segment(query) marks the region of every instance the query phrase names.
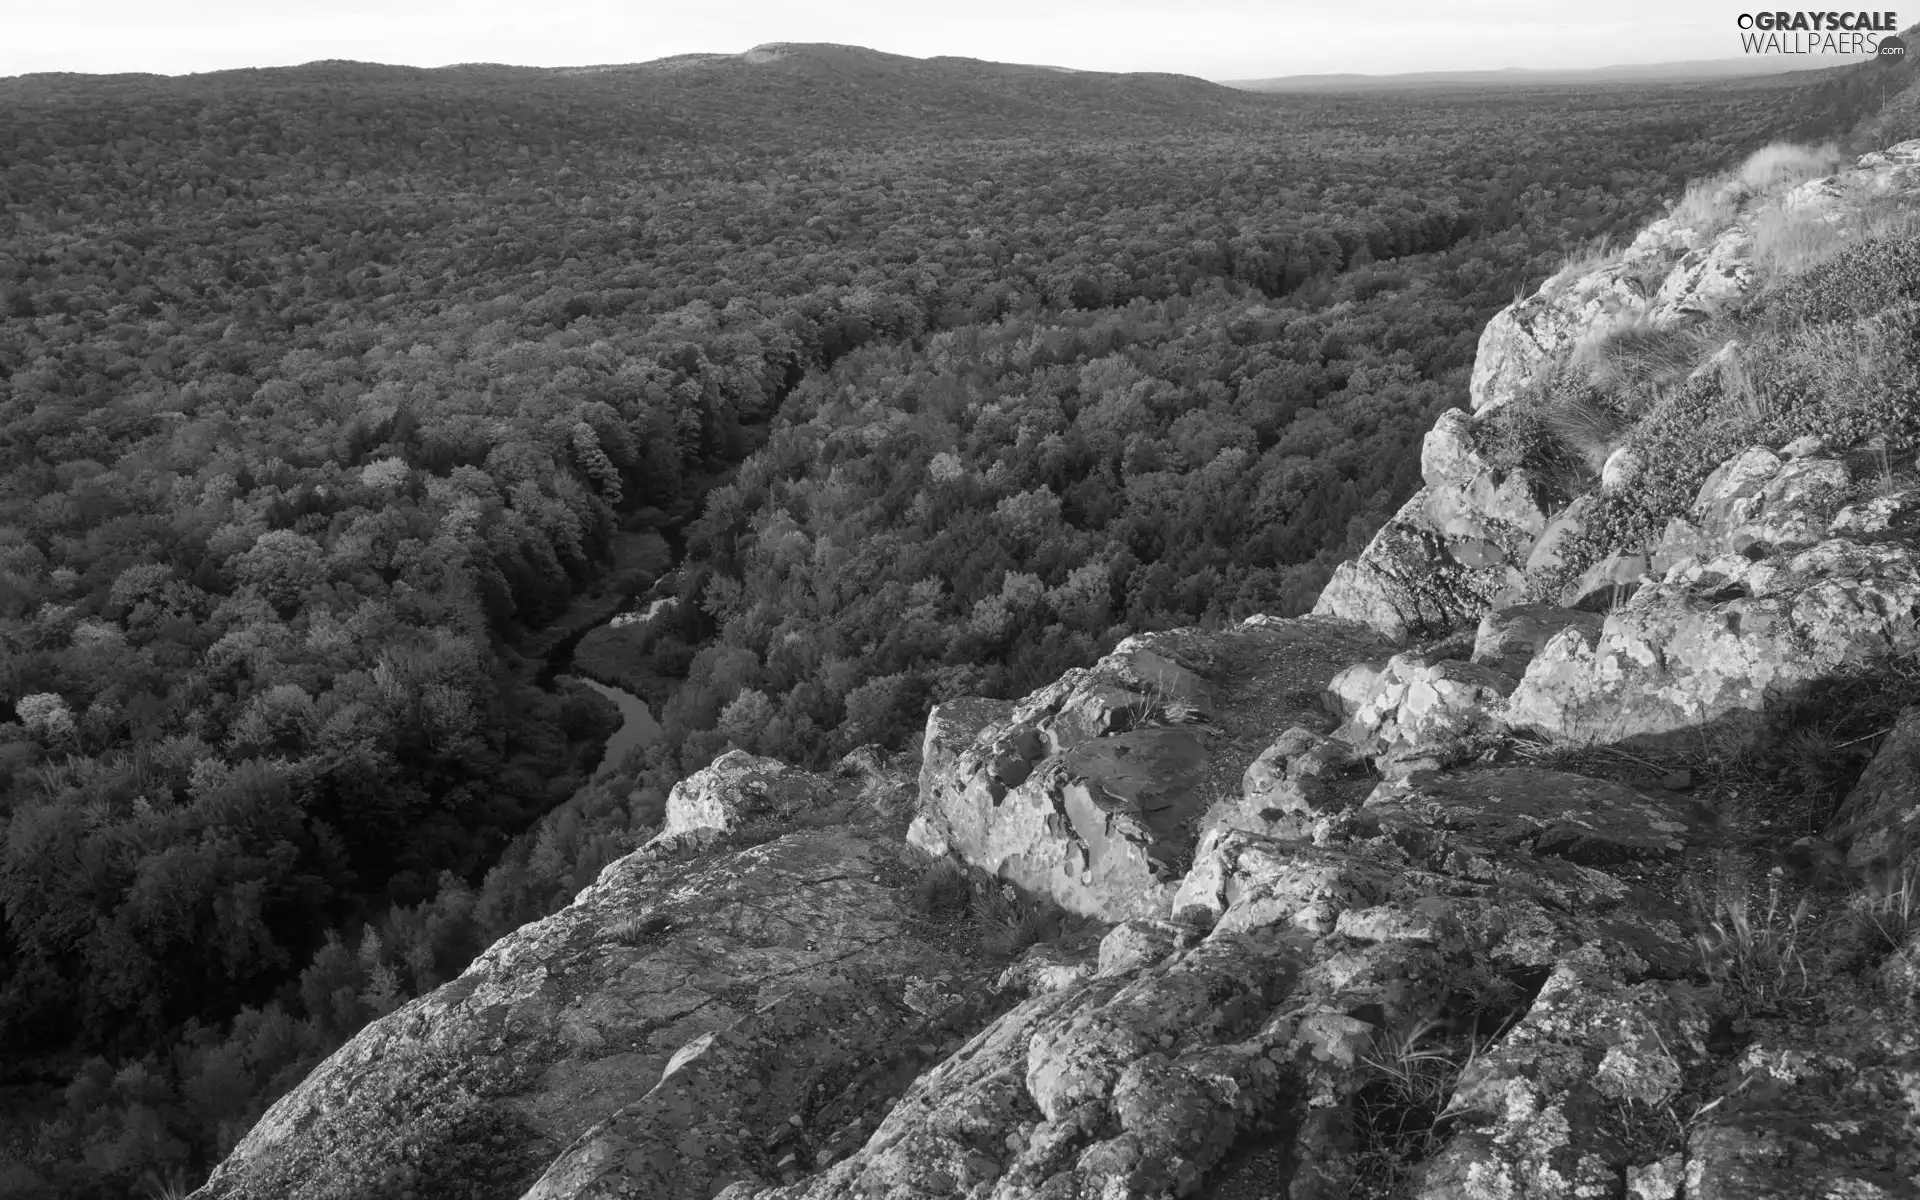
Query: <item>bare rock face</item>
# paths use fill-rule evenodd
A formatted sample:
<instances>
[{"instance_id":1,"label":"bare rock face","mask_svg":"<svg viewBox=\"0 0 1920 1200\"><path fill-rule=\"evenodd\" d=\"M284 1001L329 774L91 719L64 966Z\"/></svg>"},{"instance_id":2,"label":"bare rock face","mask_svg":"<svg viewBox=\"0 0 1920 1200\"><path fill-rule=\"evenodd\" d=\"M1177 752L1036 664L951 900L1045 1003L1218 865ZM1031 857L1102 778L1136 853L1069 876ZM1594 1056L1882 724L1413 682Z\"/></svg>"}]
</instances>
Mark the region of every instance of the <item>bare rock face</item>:
<instances>
[{"instance_id":1,"label":"bare rock face","mask_svg":"<svg viewBox=\"0 0 1920 1200\"><path fill-rule=\"evenodd\" d=\"M1737 554L1675 567L1662 582L1645 585L1607 618L1597 642L1571 629L1549 642L1530 665L1508 704L1508 723L1577 742L1612 742L1746 719L1763 708L1768 697L1799 688L1850 663L1920 648L1920 563L1909 546L1834 539L1785 557L1755 561Z\"/></svg>"},{"instance_id":2,"label":"bare rock face","mask_svg":"<svg viewBox=\"0 0 1920 1200\"><path fill-rule=\"evenodd\" d=\"M1735 223L1704 247L1688 252L1663 280L1646 311L1647 319L1656 327L1675 324L1684 319L1709 315L1747 292L1755 276L1750 262L1754 236L1746 223Z\"/></svg>"},{"instance_id":3,"label":"bare rock face","mask_svg":"<svg viewBox=\"0 0 1920 1200\"><path fill-rule=\"evenodd\" d=\"M911 842L934 855L955 855L1033 895L1045 896L1072 912L1112 921L1165 915L1213 798L1199 785L1214 768L1207 721L1216 699L1208 675L1224 669L1239 654L1266 646L1301 645L1294 661L1318 663L1300 681L1313 697L1325 688L1335 664L1379 648L1378 640L1348 623L1310 619L1249 626L1217 635L1161 634L1129 638L1092 668L1077 670L1010 707L979 700L936 707L928 722L920 813L908 835Z\"/></svg>"},{"instance_id":4,"label":"bare rock face","mask_svg":"<svg viewBox=\"0 0 1920 1200\"><path fill-rule=\"evenodd\" d=\"M1199 826L1201 837L1217 829L1244 829L1266 834L1297 834L1310 828L1316 816L1337 811L1346 805L1333 782L1354 773L1361 759L1349 743L1294 725L1261 752L1243 773L1238 791L1213 802Z\"/></svg>"},{"instance_id":5,"label":"bare rock face","mask_svg":"<svg viewBox=\"0 0 1920 1200\"><path fill-rule=\"evenodd\" d=\"M1472 410L1477 414L1508 404L1569 356L1578 339L1595 336L1613 325L1627 323L1646 307L1648 299L1636 277L1635 263L1622 261L1573 278L1555 278L1533 295L1504 308L1489 321L1480 339L1470 384Z\"/></svg>"},{"instance_id":6,"label":"bare rock face","mask_svg":"<svg viewBox=\"0 0 1920 1200\"><path fill-rule=\"evenodd\" d=\"M455 980L367 1027L273 1107L196 1194L204 1200L386 1199L427 1181L468 1186L474 1195L568 1197L626 1194L704 1200L731 1178L775 1177L787 1156L842 1153L863 1140L910 1074L985 1016L986 968L922 938L891 879L901 875L896 849L844 830L816 830L688 861L684 839L619 859L567 908L501 939ZM750 804L724 781L750 782L737 763L689 781L688 794L713 793L722 807Z\"/></svg>"},{"instance_id":7,"label":"bare rock face","mask_svg":"<svg viewBox=\"0 0 1920 1200\"><path fill-rule=\"evenodd\" d=\"M1661 1108L1679 1097L1686 1074L1706 1061L1711 1012L1701 996L1685 984L1654 980L1628 985L1585 948L1554 969L1524 1018L1495 1047L1466 1066L1447 1108L1462 1129L1423 1171L1415 1195L1422 1200L1475 1200L1490 1195L1567 1198L1618 1194L1621 1181L1634 1166L1633 1149L1602 1117L1609 1102Z\"/></svg>"},{"instance_id":8,"label":"bare rock face","mask_svg":"<svg viewBox=\"0 0 1920 1200\"><path fill-rule=\"evenodd\" d=\"M723 1200L824 1199L1081 1196L1142 1197L1190 1193L1240 1136L1286 1099L1287 1073L1277 1060L1290 1040L1267 1019L1303 972L1305 944L1298 938L1270 933L1239 937L1215 936L1155 968L1104 974L1081 985L1028 1000L1005 1015L916 1083L860 1152L810 1180L775 1190L733 1189Z\"/></svg>"},{"instance_id":9,"label":"bare rock face","mask_svg":"<svg viewBox=\"0 0 1920 1200\"><path fill-rule=\"evenodd\" d=\"M1651 556L1616 556L1624 572L1611 582L1639 585L1595 630L1591 619L1569 619L1567 629L1536 646L1505 711L1508 725L1581 742L1615 741L1747 719L1772 696L1790 692L1847 665L1920 645L1914 622L1920 601L1920 562L1901 495L1844 506L1854 482L1844 464L1813 447L1795 446L1784 456L1764 447L1753 447L1722 464L1703 484L1686 519L1673 521Z\"/></svg>"},{"instance_id":10,"label":"bare rock face","mask_svg":"<svg viewBox=\"0 0 1920 1200\"><path fill-rule=\"evenodd\" d=\"M1528 1008L1529 984L1571 960L1582 964L1578 1002L1548 998L1530 1027L1565 1070L1614 1105L1670 1094L1660 1036L1689 1055L1700 1023L1684 992L1659 981L1689 954L1671 911L1604 872L1537 849L1543 824L1519 838L1501 820L1463 820L1461 808L1386 803L1316 829L1314 842L1226 828L1211 834L1183 888L1177 920L1130 919L1105 937L1098 972L1020 1003L918 1081L861 1149L825 1171L782 1188L738 1183L723 1200L853 1200L871 1197L1031 1200L1094 1196L1139 1200L1231 1190L1257 1176L1272 1195L1355 1195L1342 1121L1380 1043L1448 1018L1451 979L1473 962L1518 1012ZM1645 861L1668 854L1696 825L1648 834L1649 799L1627 789L1570 789L1568 779L1544 772L1461 786L1490 815L1511 804L1585 826L1559 846L1579 858L1581 839ZM1507 1095L1505 1079L1526 1079L1526 1056L1517 1050L1482 1086L1489 1098ZM1320 746L1310 734L1284 734L1287 761L1312 762ZM1615 1155L1593 1177L1617 1194L1629 1163ZM1288 1164L1270 1176L1257 1147L1287 1146ZM1544 1107L1557 1099L1545 1082L1536 1090ZM1565 1142L1538 1148L1556 1162ZM1601 1022L1580 1043L1579 1021ZM1510 1151L1490 1127L1495 1152Z\"/></svg>"},{"instance_id":11,"label":"bare rock face","mask_svg":"<svg viewBox=\"0 0 1920 1200\"><path fill-rule=\"evenodd\" d=\"M1911 1196L1920 1172L1920 1107L1912 1090L1920 1072L1920 1037L1911 1015L1857 996L1841 1018L1810 1029L1778 1025L1768 1029L1739 1056L1720 1104L1692 1131L1687 1150L1685 1194L1690 1200L1796 1200L1803 1197Z\"/></svg>"},{"instance_id":12,"label":"bare rock face","mask_svg":"<svg viewBox=\"0 0 1920 1200\"><path fill-rule=\"evenodd\" d=\"M1828 529L1836 537L1869 538L1877 536L1914 536L1920 533L1920 491L1904 490L1846 506L1836 514Z\"/></svg>"},{"instance_id":13,"label":"bare rock face","mask_svg":"<svg viewBox=\"0 0 1920 1200\"><path fill-rule=\"evenodd\" d=\"M1828 832L1831 842L1845 851L1847 865L1861 874L1887 876L1899 871L1920 846L1920 707L1904 710L1892 731L1839 809Z\"/></svg>"},{"instance_id":14,"label":"bare rock face","mask_svg":"<svg viewBox=\"0 0 1920 1200\"><path fill-rule=\"evenodd\" d=\"M1446 632L1474 619L1502 599L1524 596L1523 566L1548 521L1540 484L1526 471L1495 471L1474 445L1474 417L1462 410L1443 413L1422 444L1423 486L1377 534L1360 557L1340 565L1316 604L1315 613L1360 621L1395 639Z\"/></svg>"},{"instance_id":15,"label":"bare rock face","mask_svg":"<svg viewBox=\"0 0 1920 1200\"><path fill-rule=\"evenodd\" d=\"M1459 772L1412 781L1402 787L1382 789L1364 806L1369 819L1386 825L1403 824L1415 816L1420 826L1472 833L1477 839L1590 866L1670 857L1705 836L1710 824L1684 803L1626 786L1568 773L1529 767L1503 767Z\"/></svg>"},{"instance_id":16,"label":"bare rock face","mask_svg":"<svg viewBox=\"0 0 1920 1200\"><path fill-rule=\"evenodd\" d=\"M1468 735L1498 728L1505 699L1512 691L1517 680L1495 667L1434 654L1407 653L1393 656L1352 710L1341 735L1387 774L1391 764L1416 760Z\"/></svg>"},{"instance_id":17,"label":"bare rock face","mask_svg":"<svg viewBox=\"0 0 1920 1200\"><path fill-rule=\"evenodd\" d=\"M1753 447L1719 467L1704 483L1687 519L1671 522L1649 564L1659 576L1690 559L1710 559L1726 554L1756 555L1809 547L1827 538L1830 521L1840 507L1852 480L1844 464L1827 457L1802 457L1787 461L1765 447Z\"/></svg>"}]
</instances>

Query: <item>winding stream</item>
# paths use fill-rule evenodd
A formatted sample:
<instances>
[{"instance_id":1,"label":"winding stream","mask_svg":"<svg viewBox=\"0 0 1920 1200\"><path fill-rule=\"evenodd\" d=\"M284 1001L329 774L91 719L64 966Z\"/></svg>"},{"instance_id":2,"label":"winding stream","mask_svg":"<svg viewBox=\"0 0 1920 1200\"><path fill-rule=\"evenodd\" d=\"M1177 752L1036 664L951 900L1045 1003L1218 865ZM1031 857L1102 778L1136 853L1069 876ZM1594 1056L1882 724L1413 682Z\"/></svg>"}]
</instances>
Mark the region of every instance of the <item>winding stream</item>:
<instances>
[{"instance_id":1,"label":"winding stream","mask_svg":"<svg viewBox=\"0 0 1920 1200\"><path fill-rule=\"evenodd\" d=\"M571 675L557 678L556 683L575 680L603 695L619 708L623 721L622 725L608 740L596 770L609 764L618 763L629 750L637 746L651 745L661 737L661 728L643 701L632 693L600 683L584 676Z\"/></svg>"}]
</instances>

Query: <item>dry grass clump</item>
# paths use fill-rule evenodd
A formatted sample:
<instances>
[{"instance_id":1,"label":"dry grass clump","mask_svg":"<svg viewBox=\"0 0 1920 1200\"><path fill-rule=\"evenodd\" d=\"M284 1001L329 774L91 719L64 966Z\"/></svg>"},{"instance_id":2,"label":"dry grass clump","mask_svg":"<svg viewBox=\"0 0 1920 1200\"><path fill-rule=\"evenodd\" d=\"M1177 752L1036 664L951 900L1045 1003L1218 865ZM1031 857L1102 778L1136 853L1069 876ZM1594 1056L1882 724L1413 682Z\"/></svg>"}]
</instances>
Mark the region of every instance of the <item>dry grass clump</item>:
<instances>
[{"instance_id":1,"label":"dry grass clump","mask_svg":"<svg viewBox=\"0 0 1920 1200\"><path fill-rule=\"evenodd\" d=\"M1710 238L1731 224L1747 194L1736 181L1724 175L1693 182L1669 211L1669 215L1677 224L1692 231L1701 239Z\"/></svg>"},{"instance_id":2,"label":"dry grass clump","mask_svg":"<svg viewBox=\"0 0 1920 1200\"><path fill-rule=\"evenodd\" d=\"M1614 326L1598 337L1581 339L1572 352L1571 363L1582 369L1591 385L1616 398L1620 407L1636 414L1645 410L1654 394L1682 382L1727 340L1718 325L1704 323L1655 328L1643 314L1630 321Z\"/></svg>"},{"instance_id":3,"label":"dry grass clump","mask_svg":"<svg viewBox=\"0 0 1920 1200\"><path fill-rule=\"evenodd\" d=\"M1897 951L1903 949L1916 934L1920 934L1920 862L1907 862L1875 875L1864 888L1850 898L1850 907L1881 949Z\"/></svg>"},{"instance_id":4,"label":"dry grass clump","mask_svg":"<svg viewBox=\"0 0 1920 1200\"><path fill-rule=\"evenodd\" d=\"M1828 142L1812 146L1776 141L1753 153L1734 173L1734 178L1757 193L1771 193L1793 187L1806 180L1830 174L1845 161L1845 157L1834 143Z\"/></svg>"},{"instance_id":5,"label":"dry grass clump","mask_svg":"<svg viewBox=\"0 0 1920 1200\"><path fill-rule=\"evenodd\" d=\"M1787 905L1783 870L1769 873L1764 904L1755 906L1746 872L1730 858L1723 860L1719 877L1708 894L1695 885L1689 887L1700 970L1720 987L1729 1003L1744 1015L1782 1013L1815 996L1822 975L1817 948L1821 941L1809 896Z\"/></svg>"},{"instance_id":6,"label":"dry grass clump","mask_svg":"<svg viewBox=\"0 0 1920 1200\"><path fill-rule=\"evenodd\" d=\"M1569 253L1559 269L1540 286L1540 293L1549 300L1562 293L1575 281L1591 273L1620 260L1625 254L1624 248L1612 246L1610 237L1602 236L1582 244Z\"/></svg>"},{"instance_id":7,"label":"dry grass clump","mask_svg":"<svg viewBox=\"0 0 1920 1200\"><path fill-rule=\"evenodd\" d=\"M944 857L930 860L911 888L910 901L915 910L929 919L945 922L972 921L983 949L998 957L1013 958L1032 945L1059 937L1066 925L1064 912L1043 899L1023 896L1010 884Z\"/></svg>"},{"instance_id":8,"label":"dry grass clump","mask_svg":"<svg viewBox=\"0 0 1920 1200\"><path fill-rule=\"evenodd\" d=\"M1762 284L1792 278L1833 259L1850 246L1875 238L1909 236L1920 231L1920 212L1892 197L1876 200L1861 198L1833 205L1805 204L1790 209L1777 203L1766 206L1753 217L1752 265Z\"/></svg>"},{"instance_id":9,"label":"dry grass clump","mask_svg":"<svg viewBox=\"0 0 1920 1200\"><path fill-rule=\"evenodd\" d=\"M1813 146L1779 142L1760 148L1734 171L1694 182L1668 212L1677 223L1703 238L1711 237L1730 225L1744 204L1754 197L1778 193L1810 179L1829 174L1844 160L1838 149L1831 143Z\"/></svg>"},{"instance_id":10,"label":"dry grass clump","mask_svg":"<svg viewBox=\"0 0 1920 1200\"><path fill-rule=\"evenodd\" d=\"M1370 1195L1397 1195L1407 1187L1418 1164L1430 1158L1445 1142L1443 1114L1465 1069L1484 1044L1477 1039L1449 1037L1444 1023L1430 1018L1402 1031L1384 1031L1361 1062L1368 1074L1351 1101L1355 1135L1354 1181Z\"/></svg>"},{"instance_id":11,"label":"dry grass clump","mask_svg":"<svg viewBox=\"0 0 1920 1200\"><path fill-rule=\"evenodd\" d=\"M1561 388L1548 398L1542 409L1542 421L1547 431L1576 459L1586 467L1590 478L1597 478L1606 461L1623 440L1628 426L1597 390L1590 388Z\"/></svg>"},{"instance_id":12,"label":"dry grass clump","mask_svg":"<svg viewBox=\"0 0 1920 1200\"><path fill-rule=\"evenodd\" d=\"M1610 237L1604 235L1581 243L1567 253L1558 269L1540 285L1539 293L1547 299L1556 297L1577 280L1618 260L1623 256L1625 250L1612 246ZM1524 293L1515 299L1524 298Z\"/></svg>"}]
</instances>

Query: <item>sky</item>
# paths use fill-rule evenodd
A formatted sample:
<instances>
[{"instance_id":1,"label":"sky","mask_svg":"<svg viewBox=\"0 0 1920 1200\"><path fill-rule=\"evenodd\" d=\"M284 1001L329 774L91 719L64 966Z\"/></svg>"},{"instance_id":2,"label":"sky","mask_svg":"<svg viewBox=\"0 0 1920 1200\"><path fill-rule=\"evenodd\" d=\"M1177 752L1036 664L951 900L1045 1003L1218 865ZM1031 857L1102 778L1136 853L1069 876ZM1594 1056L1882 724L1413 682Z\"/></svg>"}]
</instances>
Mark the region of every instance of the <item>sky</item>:
<instances>
[{"instance_id":1,"label":"sky","mask_svg":"<svg viewBox=\"0 0 1920 1200\"><path fill-rule=\"evenodd\" d=\"M1750 0L1426 0L821 0L318 0L0 0L0 75L45 71L185 73L336 58L424 66L476 61L551 66L636 62L688 52L734 52L776 41L840 42L921 57L943 54L1111 71L1172 71L1223 81L1302 73L1577 67L1731 57L1742 53L1734 20L1754 7Z\"/></svg>"}]
</instances>

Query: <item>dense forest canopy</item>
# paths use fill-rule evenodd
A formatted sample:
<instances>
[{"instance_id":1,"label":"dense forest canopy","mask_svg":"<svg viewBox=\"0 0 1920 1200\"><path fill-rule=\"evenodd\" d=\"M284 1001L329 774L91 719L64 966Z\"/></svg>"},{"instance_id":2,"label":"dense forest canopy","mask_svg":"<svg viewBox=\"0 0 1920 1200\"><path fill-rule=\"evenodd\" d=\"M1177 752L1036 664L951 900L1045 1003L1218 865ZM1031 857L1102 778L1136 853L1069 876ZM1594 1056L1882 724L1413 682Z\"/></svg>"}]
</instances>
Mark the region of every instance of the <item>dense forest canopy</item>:
<instances>
[{"instance_id":1,"label":"dense forest canopy","mask_svg":"<svg viewBox=\"0 0 1920 1200\"><path fill-rule=\"evenodd\" d=\"M491 938L555 907L648 832L673 781L731 745L820 763L866 741L902 746L938 698L1016 692L1096 655L1125 631L1305 608L1328 573L1415 486L1418 436L1461 398L1483 320L1587 239L1628 236L1685 183L1776 137L1831 137L1904 104L1905 66L1711 85L1268 97L1174 76L1105 76L817 46L608 69L392 68L345 63L178 78L30 76L0 81L0 708L0 1036L12 1122L0 1124L0 1186L102 1197L203 1172L271 1101L360 1025L456 974ZM663 743L589 779L608 714L584 693L542 691L519 650L608 576L660 577L659 588L682 599L647 647L671 688Z\"/></svg>"}]
</instances>

